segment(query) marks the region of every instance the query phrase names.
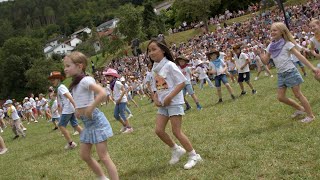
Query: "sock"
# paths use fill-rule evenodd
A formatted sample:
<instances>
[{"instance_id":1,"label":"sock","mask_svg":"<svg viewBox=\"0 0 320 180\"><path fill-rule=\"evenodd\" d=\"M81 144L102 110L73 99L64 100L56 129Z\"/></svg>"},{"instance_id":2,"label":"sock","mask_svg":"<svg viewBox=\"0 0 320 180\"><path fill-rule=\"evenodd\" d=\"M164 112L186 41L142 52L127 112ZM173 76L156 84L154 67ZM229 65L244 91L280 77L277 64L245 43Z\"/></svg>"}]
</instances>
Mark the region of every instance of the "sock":
<instances>
[{"instance_id":1,"label":"sock","mask_svg":"<svg viewBox=\"0 0 320 180\"><path fill-rule=\"evenodd\" d=\"M195 150L193 149L192 151L188 152L189 156L195 156L196 154Z\"/></svg>"},{"instance_id":2,"label":"sock","mask_svg":"<svg viewBox=\"0 0 320 180\"><path fill-rule=\"evenodd\" d=\"M180 147L176 144L174 144L174 146L170 149L175 150Z\"/></svg>"}]
</instances>

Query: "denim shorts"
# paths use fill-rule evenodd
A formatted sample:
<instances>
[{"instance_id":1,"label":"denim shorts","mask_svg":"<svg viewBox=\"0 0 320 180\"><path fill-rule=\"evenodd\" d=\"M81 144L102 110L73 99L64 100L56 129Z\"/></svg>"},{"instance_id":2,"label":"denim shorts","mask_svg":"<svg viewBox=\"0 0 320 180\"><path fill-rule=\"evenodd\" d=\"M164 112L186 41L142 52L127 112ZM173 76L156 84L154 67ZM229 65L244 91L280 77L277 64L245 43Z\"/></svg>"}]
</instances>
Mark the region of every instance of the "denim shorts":
<instances>
[{"instance_id":1,"label":"denim shorts","mask_svg":"<svg viewBox=\"0 0 320 180\"><path fill-rule=\"evenodd\" d=\"M81 115L80 118L84 124L84 128L80 134L80 142L83 143L92 144L96 144L105 141L112 136L113 136L113 132L110 124L105 115L97 108L95 108L92 114L92 117L90 118Z\"/></svg>"},{"instance_id":2,"label":"denim shorts","mask_svg":"<svg viewBox=\"0 0 320 180\"><path fill-rule=\"evenodd\" d=\"M302 62L298 61L293 63L296 65L294 66L299 67L297 66L301 67L304 67L304 64Z\"/></svg>"},{"instance_id":3,"label":"denim shorts","mask_svg":"<svg viewBox=\"0 0 320 180\"><path fill-rule=\"evenodd\" d=\"M52 122L56 122L55 121L59 122L60 118L52 118Z\"/></svg>"},{"instance_id":4,"label":"denim shorts","mask_svg":"<svg viewBox=\"0 0 320 180\"><path fill-rule=\"evenodd\" d=\"M184 115L185 113L184 114L184 109L182 104L178 104L180 105L173 105L162 107L158 107L158 111L157 114L163 115L169 117L177 115Z\"/></svg>"},{"instance_id":5,"label":"denim shorts","mask_svg":"<svg viewBox=\"0 0 320 180\"><path fill-rule=\"evenodd\" d=\"M60 120L58 126L61 126L66 127L70 120L70 122L71 126L74 127L78 125L78 122L74 114L74 113L70 114L62 114L60 118Z\"/></svg>"},{"instance_id":6,"label":"denim shorts","mask_svg":"<svg viewBox=\"0 0 320 180\"><path fill-rule=\"evenodd\" d=\"M221 87L221 82L222 80L223 84L229 83L228 82L226 74L221 74L215 77L215 87Z\"/></svg>"},{"instance_id":7,"label":"denim shorts","mask_svg":"<svg viewBox=\"0 0 320 180\"><path fill-rule=\"evenodd\" d=\"M238 82L245 82L243 81L248 82L250 81L250 72L247 72L243 73L239 73L238 80Z\"/></svg>"},{"instance_id":8,"label":"denim shorts","mask_svg":"<svg viewBox=\"0 0 320 180\"><path fill-rule=\"evenodd\" d=\"M238 73L237 70L230 70L232 71L227 71L232 75L236 75Z\"/></svg>"},{"instance_id":9,"label":"denim shorts","mask_svg":"<svg viewBox=\"0 0 320 180\"><path fill-rule=\"evenodd\" d=\"M119 121L122 119L124 121L128 120L127 119L126 114L125 116L125 112L127 104L126 102L122 102L120 103L115 105L114 112L114 118Z\"/></svg>"},{"instance_id":10,"label":"denim shorts","mask_svg":"<svg viewBox=\"0 0 320 180\"><path fill-rule=\"evenodd\" d=\"M193 95L194 93L194 91L191 84L186 84L184 88L183 89L183 95L185 96L187 92L189 95Z\"/></svg>"},{"instance_id":11,"label":"denim shorts","mask_svg":"<svg viewBox=\"0 0 320 180\"><path fill-rule=\"evenodd\" d=\"M292 68L287 71L282 73L278 73L278 88L282 88L284 87L291 88L302 83L303 81L303 79L301 75L297 69L296 68Z\"/></svg>"}]
</instances>

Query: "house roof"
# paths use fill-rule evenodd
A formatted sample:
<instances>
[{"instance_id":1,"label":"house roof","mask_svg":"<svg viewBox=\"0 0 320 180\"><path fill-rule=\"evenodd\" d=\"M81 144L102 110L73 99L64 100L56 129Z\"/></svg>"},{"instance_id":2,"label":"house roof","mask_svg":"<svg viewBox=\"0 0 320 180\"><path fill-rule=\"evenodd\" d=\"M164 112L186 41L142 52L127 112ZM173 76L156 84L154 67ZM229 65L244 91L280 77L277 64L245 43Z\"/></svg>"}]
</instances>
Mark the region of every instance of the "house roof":
<instances>
[{"instance_id":1,"label":"house roof","mask_svg":"<svg viewBox=\"0 0 320 180\"><path fill-rule=\"evenodd\" d=\"M115 18L113 19L103 23L98 26L97 27L98 32L99 30L100 29L107 29L111 27L115 21L119 21L119 19L117 18Z\"/></svg>"},{"instance_id":2,"label":"house roof","mask_svg":"<svg viewBox=\"0 0 320 180\"><path fill-rule=\"evenodd\" d=\"M75 35L80 33L87 29L91 29L87 27L84 28L79 30L73 33L72 35Z\"/></svg>"},{"instance_id":3,"label":"house roof","mask_svg":"<svg viewBox=\"0 0 320 180\"><path fill-rule=\"evenodd\" d=\"M99 37L102 37L111 35L113 33L114 29L109 29L106 31L98 32Z\"/></svg>"}]
</instances>

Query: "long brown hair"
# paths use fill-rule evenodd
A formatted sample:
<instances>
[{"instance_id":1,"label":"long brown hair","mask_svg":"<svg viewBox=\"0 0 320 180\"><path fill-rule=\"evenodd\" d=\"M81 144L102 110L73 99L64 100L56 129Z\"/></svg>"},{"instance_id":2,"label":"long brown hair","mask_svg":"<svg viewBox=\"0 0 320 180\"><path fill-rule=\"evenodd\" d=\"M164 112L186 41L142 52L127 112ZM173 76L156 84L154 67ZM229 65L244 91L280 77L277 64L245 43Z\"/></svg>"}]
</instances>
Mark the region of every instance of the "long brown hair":
<instances>
[{"instance_id":1,"label":"long brown hair","mask_svg":"<svg viewBox=\"0 0 320 180\"><path fill-rule=\"evenodd\" d=\"M76 75L78 76L72 78L72 81L69 87L70 92L85 76L87 76L85 72L87 65L88 59L83 53L76 51L66 56L65 57L65 58L69 58L74 64L82 64L82 71L83 71L80 75Z\"/></svg>"},{"instance_id":2,"label":"long brown hair","mask_svg":"<svg viewBox=\"0 0 320 180\"><path fill-rule=\"evenodd\" d=\"M148 53L149 53L148 49L150 44L152 43L156 43L159 48L163 51L164 51L164 56L169 60L173 62L174 62L174 59L172 54L166 43L163 39L164 38L152 38L148 44L147 48L147 52L146 57L148 57ZM152 61L154 61L151 58L149 59Z\"/></svg>"}]
</instances>

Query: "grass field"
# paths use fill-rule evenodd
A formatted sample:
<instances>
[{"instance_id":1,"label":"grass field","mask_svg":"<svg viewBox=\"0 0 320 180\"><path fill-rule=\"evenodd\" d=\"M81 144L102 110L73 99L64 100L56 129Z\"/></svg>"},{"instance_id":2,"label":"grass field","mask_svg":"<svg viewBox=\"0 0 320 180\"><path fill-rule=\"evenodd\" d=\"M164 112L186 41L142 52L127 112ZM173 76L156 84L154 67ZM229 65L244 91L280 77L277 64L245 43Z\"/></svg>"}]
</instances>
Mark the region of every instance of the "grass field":
<instances>
[{"instance_id":1,"label":"grass field","mask_svg":"<svg viewBox=\"0 0 320 180\"><path fill-rule=\"evenodd\" d=\"M255 95L247 94L233 102L223 87L224 103L216 104L218 100L215 90L207 86L201 92L196 85L195 90L204 108L202 111L197 111L192 101L193 108L184 115L183 129L190 139L198 153L202 155L204 161L191 170L184 170L183 166L187 159L187 155L176 165L172 166L168 164L171 154L170 149L163 144L154 132L154 123L156 108L149 103L146 98L142 100L136 97L136 101L140 104L140 108L130 107L135 116L130 120L135 130L132 134L119 134L120 124L113 119L113 105L103 106L102 109L111 123L115 134L108 142L109 151L119 171L120 179L144 180L157 179L265 179L320 179L320 136L319 125L320 109L319 82L315 81L309 72L302 87L303 92L309 100L317 117L315 121L308 124L301 123L296 119L291 119L290 115L294 112L291 108L278 102L276 98L276 77L272 78L263 76L257 81L252 83L259 92ZM95 179L94 175L79 157L79 148L72 150L64 150L65 140L58 131L52 132L52 124L42 119L38 124L24 125L28 128L26 139L12 140L13 134L8 127L2 135L9 149L8 153L0 156L0 180L23 179L29 180L46 179ZM231 83L236 95L241 94L238 85ZM73 136L75 141L79 144L79 136ZM292 97L291 90L287 94ZM169 126L167 131L171 134ZM94 149L94 157L97 157ZM256 77L254 72L252 78Z\"/></svg>"}]
</instances>

